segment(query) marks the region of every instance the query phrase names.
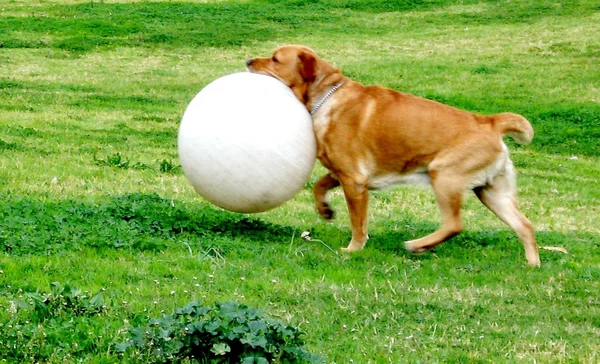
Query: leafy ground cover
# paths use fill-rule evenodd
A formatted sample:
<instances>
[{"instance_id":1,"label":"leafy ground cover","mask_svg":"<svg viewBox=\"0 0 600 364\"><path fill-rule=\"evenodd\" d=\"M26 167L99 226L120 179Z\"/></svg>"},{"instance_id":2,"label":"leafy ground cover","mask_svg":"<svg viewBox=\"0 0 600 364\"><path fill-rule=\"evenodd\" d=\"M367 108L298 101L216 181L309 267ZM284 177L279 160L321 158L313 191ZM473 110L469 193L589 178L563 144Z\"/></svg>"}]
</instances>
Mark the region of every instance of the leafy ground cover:
<instances>
[{"instance_id":1,"label":"leafy ground cover","mask_svg":"<svg viewBox=\"0 0 600 364\"><path fill-rule=\"evenodd\" d=\"M600 5L591 0L566 1L442 0L387 1L329 0L301 1L147 1L6 0L0 4L0 360L48 363L137 361L141 358L120 352L130 332L156 318L169 317L193 301L208 307L231 301L261 309L271 317L300 330L308 352L320 355L328 362L598 362L600 349L600 194L598 186L600 139ZM315 214L309 188L323 170L318 166L306 188L283 207L258 215L239 215L217 209L195 194L177 164L177 127L187 103L206 84L217 77L244 69L244 60L289 42L309 45L356 80L409 92L480 113L517 112L529 118L537 132L533 144L523 147L509 142L519 174L520 206L535 225L540 246L565 248L568 253L541 249L542 268L528 268L517 236L470 196L464 207L465 232L430 253L414 256L403 251L401 243L435 230L440 217L430 189L412 187L375 192L371 199L369 244L365 250L349 256L336 253L351 237L342 194L334 194L332 204L339 214L333 223L322 222Z\"/></svg>"}]
</instances>

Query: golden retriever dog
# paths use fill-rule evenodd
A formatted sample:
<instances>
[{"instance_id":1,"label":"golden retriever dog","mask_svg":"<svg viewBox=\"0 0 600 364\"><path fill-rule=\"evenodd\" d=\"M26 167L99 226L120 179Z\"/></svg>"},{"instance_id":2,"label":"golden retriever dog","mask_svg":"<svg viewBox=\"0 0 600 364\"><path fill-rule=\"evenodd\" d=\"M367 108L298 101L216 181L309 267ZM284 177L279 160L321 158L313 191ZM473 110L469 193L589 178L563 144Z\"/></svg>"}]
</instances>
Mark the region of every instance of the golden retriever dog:
<instances>
[{"instance_id":1,"label":"golden retriever dog","mask_svg":"<svg viewBox=\"0 0 600 364\"><path fill-rule=\"evenodd\" d=\"M322 59L310 48L298 45L289 45L277 48L271 56L248 59L247 66L249 71L275 77L288 86L311 114L318 147L318 160L330 171L313 186L318 213L327 220L334 216L326 195L329 190L341 185L349 211L352 229L352 239L343 251L351 252L363 249L368 239L367 224L368 190L384 188L394 184L411 183L431 183L442 217L442 225L438 230L421 238L405 242L405 248L412 252L423 252L458 234L462 229L460 211L465 191L472 190L483 204L514 230L524 245L527 262L533 266L540 266L539 254L532 225L519 209L516 199L516 174L503 138L507 134L520 144L530 144L534 134L531 124L522 116L512 113L504 113L486 116L465 111L437 102L377 86L365 86L346 77L339 70Z\"/></svg>"}]
</instances>

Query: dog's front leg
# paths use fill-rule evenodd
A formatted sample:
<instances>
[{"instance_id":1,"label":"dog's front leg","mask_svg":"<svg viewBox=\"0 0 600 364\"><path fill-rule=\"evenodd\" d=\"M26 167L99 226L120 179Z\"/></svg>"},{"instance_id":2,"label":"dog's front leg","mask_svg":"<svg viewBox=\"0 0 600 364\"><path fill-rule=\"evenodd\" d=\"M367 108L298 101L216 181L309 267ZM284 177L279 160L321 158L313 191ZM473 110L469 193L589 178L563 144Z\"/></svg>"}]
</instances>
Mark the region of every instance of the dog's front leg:
<instances>
[{"instance_id":1,"label":"dog's front leg","mask_svg":"<svg viewBox=\"0 0 600 364\"><path fill-rule=\"evenodd\" d=\"M341 177L340 180L347 203L351 220L352 230L352 239L347 247L340 249L344 252L351 252L363 249L368 239L367 228L368 195L367 178L363 178Z\"/></svg>"},{"instance_id":2,"label":"dog's front leg","mask_svg":"<svg viewBox=\"0 0 600 364\"><path fill-rule=\"evenodd\" d=\"M328 220L332 219L334 215L334 211L330 207L328 203L328 199L326 195L329 190L339 186L340 182L330 173L322 177L314 186L313 192L315 199L317 209L319 213L324 219Z\"/></svg>"}]
</instances>

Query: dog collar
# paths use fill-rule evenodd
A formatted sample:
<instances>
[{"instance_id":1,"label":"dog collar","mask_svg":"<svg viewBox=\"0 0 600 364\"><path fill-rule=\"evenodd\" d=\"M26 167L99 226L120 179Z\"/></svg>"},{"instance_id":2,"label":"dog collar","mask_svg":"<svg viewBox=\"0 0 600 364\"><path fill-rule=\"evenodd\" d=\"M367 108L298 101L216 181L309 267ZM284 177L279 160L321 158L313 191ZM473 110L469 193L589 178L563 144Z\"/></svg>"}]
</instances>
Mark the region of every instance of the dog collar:
<instances>
[{"instance_id":1,"label":"dog collar","mask_svg":"<svg viewBox=\"0 0 600 364\"><path fill-rule=\"evenodd\" d=\"M339 82L330 89L317 103L313 108L309 114L314 115L323 105L332 94L343 85L343 82Z\"/></svg>"}]
</instances>

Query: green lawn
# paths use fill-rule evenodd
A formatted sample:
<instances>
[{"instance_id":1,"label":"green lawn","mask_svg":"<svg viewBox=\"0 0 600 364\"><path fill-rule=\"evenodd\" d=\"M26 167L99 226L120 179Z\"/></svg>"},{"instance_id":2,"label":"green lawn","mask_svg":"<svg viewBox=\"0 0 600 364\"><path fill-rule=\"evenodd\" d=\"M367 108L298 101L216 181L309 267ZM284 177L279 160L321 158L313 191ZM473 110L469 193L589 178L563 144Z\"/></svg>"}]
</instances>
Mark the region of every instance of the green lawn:
<instances>
[{"instance_id":1,"label":"green lawn","mask_svg":"<svg viewBox=\"0 0 600 364\"><path fill-rule=\"evenodd\" d=\"M303 330L307 349L331 363L474 362L600 363L600 4L595 0L448 0L362 1L354 0L224 1L0 0L0 361L60 363L137 361L133 356L122 357L116 349L132 326L141 326L195 300L209 306L222 301L239 301ZM529 147L508 142L519 174L519 205L535 226L540 247L563 247L569 253L540 249L542 267L528 268L519 239L471 195L464 201L464 233L426 254L415 256L404 251L402 242L425 235L438 227L440 216L431 190L414 186L372 193L369 242L363 251L347 256L336 252L350 240L348 216L341 192L332 195L338 219L328 224L314 212L310 186L325 170L318 165L307 187L282 207L258 215L239 215L213 207L196 194L178 166L177 131L185 107L202 87L219 76L244 70L245 58L268 55L276 46L291 43L305 43L357 81L394 88L481 113L516 112L529 118L537 133ZM313 241L299 237L308 230Z\"/></svg>"}]
</instances>

